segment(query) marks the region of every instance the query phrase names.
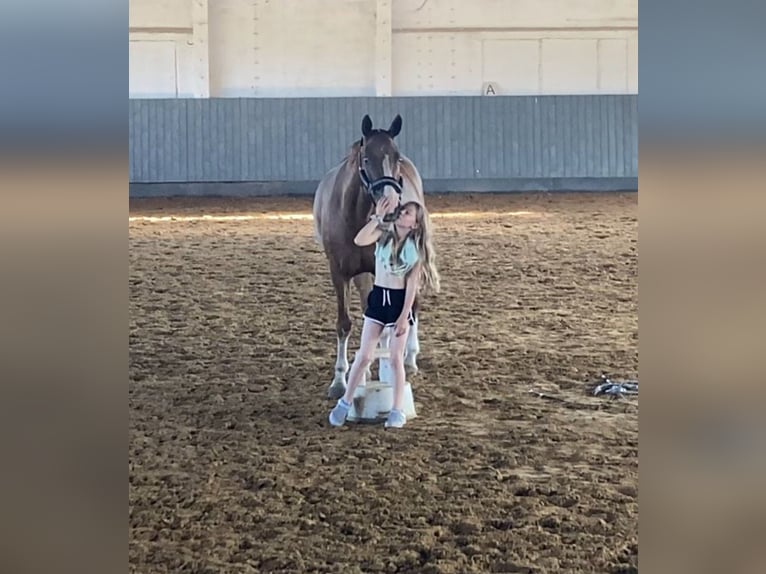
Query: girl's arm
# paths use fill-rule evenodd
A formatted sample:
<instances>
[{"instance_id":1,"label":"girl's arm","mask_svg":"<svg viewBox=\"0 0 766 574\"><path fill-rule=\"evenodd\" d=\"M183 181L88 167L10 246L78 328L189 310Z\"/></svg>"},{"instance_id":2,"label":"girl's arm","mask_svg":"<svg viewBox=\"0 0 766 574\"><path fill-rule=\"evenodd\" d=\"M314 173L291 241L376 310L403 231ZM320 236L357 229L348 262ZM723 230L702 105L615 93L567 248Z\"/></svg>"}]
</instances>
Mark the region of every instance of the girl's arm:
<instances>
[{"instance_id":1,"label":"girl's arm","mask_svg":"<svg viewBox=\"0 0 766 574\"><path fill-rule=\"evenodd\" d=\"M358 233L354 239L356 245L361 247L369 245L377 241L384 231L381 227L382 223L382 218L380 219L372 218Z\"/></svg>"},{"instance_id":2,"label":"girl's arm","mask_svg":"<svg viewBox=\"0 0 766 574\"><path fill-rule=\"evenodd\" d=\"M395 328L397 337L403 335L407 327L407 321L409 313L413 307L415 297L418 291L419 283L421 275L421 264L419 261L411 270L408 274L406 281L405 298L400 317L399 317Z\"/></svg>"}]
</instances>

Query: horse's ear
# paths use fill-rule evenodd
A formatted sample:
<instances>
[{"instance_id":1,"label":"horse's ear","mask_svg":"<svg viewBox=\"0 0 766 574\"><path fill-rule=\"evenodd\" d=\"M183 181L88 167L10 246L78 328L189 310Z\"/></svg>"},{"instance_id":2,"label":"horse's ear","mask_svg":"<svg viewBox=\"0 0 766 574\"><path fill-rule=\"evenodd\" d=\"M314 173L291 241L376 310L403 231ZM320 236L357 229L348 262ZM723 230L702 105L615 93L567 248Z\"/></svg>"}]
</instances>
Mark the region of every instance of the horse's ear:
<instances>
[{"instance_id":1,"label":"horse's ear","mask_svg":"<svg viewBox=\"0 0 766 574\"><path fill-rule=\"evenodd\" d=\"M365 137L370 137L372 130L372 121L369 115L365 115L362 122L362 132Z\"/></svg>"},{"instance_id":2,"label":"horse's ear","mask_svg":"<svg viewBox=\"0 0 766 574\"><path fill-rule=\"evenodd\" d=\"M402 125L402 119L398 113L392 122L391 125L387 131L392 138L394 138L400 133Z\"/></svg>"}]
</instances>

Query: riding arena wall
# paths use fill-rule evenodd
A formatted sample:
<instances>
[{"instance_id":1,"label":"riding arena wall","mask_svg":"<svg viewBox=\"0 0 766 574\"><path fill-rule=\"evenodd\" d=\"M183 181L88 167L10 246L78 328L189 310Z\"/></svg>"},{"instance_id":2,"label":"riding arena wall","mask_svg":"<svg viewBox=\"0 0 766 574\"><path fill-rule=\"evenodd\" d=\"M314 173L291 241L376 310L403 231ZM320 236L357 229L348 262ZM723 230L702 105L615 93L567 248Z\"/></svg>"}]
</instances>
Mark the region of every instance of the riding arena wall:
<instances>
[{"instance_id":1,"label":"riding arena wall","mask_svg":"<svg viewBox=\"0 0 766 574\"><path fill-rule=\"evenodd\" d=\"M369 113L377 126L387 126L397 112L405 120L399 146L420 168L428 191L637 190L637 3L633 0L548 1L376 0L130 0L129 167L131 196L309 194L325 172L340 161L359 134L362 116Z\"/></svg>"}]
</instances>

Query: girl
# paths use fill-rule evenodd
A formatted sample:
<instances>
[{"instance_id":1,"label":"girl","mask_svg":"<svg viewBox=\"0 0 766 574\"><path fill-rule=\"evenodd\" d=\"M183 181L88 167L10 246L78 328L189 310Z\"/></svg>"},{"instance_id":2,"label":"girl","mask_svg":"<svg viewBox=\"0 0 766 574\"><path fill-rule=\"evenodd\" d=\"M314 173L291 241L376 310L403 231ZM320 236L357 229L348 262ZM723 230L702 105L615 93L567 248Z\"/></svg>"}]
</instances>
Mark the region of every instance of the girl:
<instances>
[{"instance_id":1,"label":"girl","mask_svg":"<svg viewBox=\"0 0 766 574\"><path fill-rule=\"evenodd\" d=\"M329 422L334 426L343 426L356 390L366 369L373 359L373 354L384 327L393 327L395 336L390 339L390 362L394 376L393 407L385 424L386 427L400 428L407 422L402 407L405 376L403 357L410 325L414 324L412 305L418 291L439 292L439 276L434 263L434 251L431 243L430 220L423 206L415 202L405 204L393 225L383 223L383 216L395 209L394 200L386 196L379 201L367 225L360 230L354 240L356 245L365 246L377 241L375 252L376 268L374 286L368 297L358 357L351 368L346 392L329 414Z\"/></svg>"}]
</instances>

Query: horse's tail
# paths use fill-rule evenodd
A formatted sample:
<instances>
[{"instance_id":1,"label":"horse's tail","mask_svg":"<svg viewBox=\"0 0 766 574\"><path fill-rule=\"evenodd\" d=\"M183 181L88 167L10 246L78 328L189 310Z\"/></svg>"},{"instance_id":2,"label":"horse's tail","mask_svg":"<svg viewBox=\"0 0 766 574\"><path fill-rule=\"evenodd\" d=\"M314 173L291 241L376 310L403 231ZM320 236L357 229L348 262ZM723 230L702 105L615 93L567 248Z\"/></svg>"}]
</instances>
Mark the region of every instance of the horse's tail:
<instances>
[{"instance_id":1,"label":"horse's tail","mask_svg":"<svg viewBox=\"0 0 766 574\"><path fill-rule=\"evenodd\" d=\"M314 234L314 239L317 245L323 248L324 250L324 246L322 238L320 233L315 227Z\"/></svg>"},{"instance_id":2,"label":"horse's tail","mask_svg":"<svg viewBox=\"0 0 766 574\"><path fill-rule=\"evenodd\" d=\"M321 223L322 201L320 191L322 184L321 181L315 193L313 205L313 224L314 238L317 244L321 246L323 245L322 238L322 232Z\"/></svg>"},{"instance_id":3,"label":"horse's tail","mask_svg":"<svg viewBox=\"0 0 766 574\"><path fill-rule=\"evenodd\" d=\"M313 235L315 240L317 244L322 245L321 230L321 222L320 215L318 210L314 209L313 218Z\"/></svg>"}]
</instances>

